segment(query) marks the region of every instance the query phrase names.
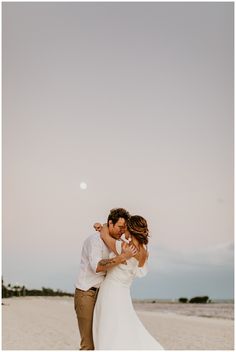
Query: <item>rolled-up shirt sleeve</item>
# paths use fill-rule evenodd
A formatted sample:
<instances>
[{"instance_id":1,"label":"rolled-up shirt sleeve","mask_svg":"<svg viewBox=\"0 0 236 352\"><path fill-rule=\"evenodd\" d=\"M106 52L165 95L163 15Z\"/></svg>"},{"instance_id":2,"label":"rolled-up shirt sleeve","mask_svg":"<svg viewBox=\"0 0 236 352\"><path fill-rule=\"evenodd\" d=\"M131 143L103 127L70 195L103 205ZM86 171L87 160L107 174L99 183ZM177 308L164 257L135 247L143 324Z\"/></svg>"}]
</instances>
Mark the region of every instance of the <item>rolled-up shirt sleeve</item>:
<instances>
[{"instance_id":1,"label":"rolled-up shirt sleeve","mask_svg":"<svg viewBox=\"0 0 236 352\"><path fill-rule=\"evenodd\" d=\"M90 242L88 249L89 253L88 252L89 262L91 267L94 273L95 273L98 275L104 274L101 272L97 273L96 271L99 261L103 259L102 254L102 245L99 239L100 238L97 238Z\"/></svg>"}]
</instances>

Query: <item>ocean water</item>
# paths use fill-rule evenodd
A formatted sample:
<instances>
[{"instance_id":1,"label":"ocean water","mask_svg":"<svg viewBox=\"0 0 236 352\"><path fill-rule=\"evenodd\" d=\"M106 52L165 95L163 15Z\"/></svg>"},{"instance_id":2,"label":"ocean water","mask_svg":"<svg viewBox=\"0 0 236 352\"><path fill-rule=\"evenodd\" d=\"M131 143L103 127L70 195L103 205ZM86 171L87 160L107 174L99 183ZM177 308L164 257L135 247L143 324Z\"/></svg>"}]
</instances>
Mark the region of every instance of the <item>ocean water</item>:
<instances>
[{"instance_id":1,"label":"ocean water","mask_svg":"<svg viewBox=\"0 0 236 352\"><path fill-rule=\"evenodd\" d=\"M161 312L178 314L190 316L197 316L201 317L214 318L227 319L234 320L234 305L233 300L224 300L224 302L217 302L215 301L211 303L203 304L183 303L167 301L158 302L152 303L152 301L138 301L133 301L134 307L137 311L144 311Z\"/></svg>"}]
</instances>

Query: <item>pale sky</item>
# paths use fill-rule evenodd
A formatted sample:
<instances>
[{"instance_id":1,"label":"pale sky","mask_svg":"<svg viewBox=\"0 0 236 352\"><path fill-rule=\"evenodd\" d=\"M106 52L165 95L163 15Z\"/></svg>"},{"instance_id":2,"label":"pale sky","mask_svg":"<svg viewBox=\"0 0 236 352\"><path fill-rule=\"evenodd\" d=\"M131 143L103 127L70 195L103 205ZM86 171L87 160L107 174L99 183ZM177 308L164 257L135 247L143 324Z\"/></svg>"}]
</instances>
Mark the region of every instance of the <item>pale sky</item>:
<instances>
[{"instance_id":1,"label":"pale sky","mask_svg":"<svg viewBox=\"0 0 236 352\"><path fill-rule=\"evenodd\" d=\"M147 219L151 233L149 273L147 277L136 281L131 294L136 298L172 298L208 295L213 298L233 298L233 260L234 256L233 207L233 98L233 2L161 3L62 3L5 3L3 5L3 241L3 277L6 282L25 284L29 288L51 287L73 292L79 266L82 243L93 232L92 225L95 221L105 221L111 207L125 207L132 214L139 214ZM84 181L89 187L82 191L79 184Z\"/></svg>"}]
</instances>

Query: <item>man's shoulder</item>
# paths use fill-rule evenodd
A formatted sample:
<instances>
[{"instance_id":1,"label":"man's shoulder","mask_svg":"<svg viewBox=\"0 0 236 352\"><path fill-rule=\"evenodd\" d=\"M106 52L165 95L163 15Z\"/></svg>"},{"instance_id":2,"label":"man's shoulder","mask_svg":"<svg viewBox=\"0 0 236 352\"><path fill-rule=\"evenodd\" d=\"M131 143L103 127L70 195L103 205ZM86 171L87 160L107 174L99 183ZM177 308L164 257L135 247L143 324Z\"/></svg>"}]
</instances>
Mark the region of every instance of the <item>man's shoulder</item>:
<instances>
[{"instance_id":1,"label":"man's shoulder","mask_svg":"<svg viewBox=\"0 0 236 352\"><path fill-rule=\"evenodd\" d=\"M97 233L94 233L87 237L87 240L86 238L85 243L101 243L103 242L100 237L100 234L96 232Z\"/></svg>"}]
</instances>

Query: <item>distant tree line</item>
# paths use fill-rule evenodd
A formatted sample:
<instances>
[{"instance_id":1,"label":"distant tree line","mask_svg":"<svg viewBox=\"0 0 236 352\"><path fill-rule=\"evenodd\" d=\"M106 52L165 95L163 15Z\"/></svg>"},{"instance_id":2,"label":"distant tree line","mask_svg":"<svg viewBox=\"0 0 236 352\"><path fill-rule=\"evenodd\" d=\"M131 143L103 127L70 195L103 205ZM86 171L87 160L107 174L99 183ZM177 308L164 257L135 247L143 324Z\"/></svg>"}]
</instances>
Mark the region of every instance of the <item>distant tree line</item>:
<instances>
[{"instance_id":1,"label":"distant tree line","mask_svg":"<svg viewBox=\"0 0 236 352\"><path fill-rule=\"evenodd\" d=\"M210 303L213 301L207 296L198 296L194 297L190 299L182 297L178 299L178 302L181 303ZM157 303L160 301L156 300L153 300L152 303Z\"/></svg>"},{"instance_id":2,"label":"distant tree line","mask_svg":"<svg viewBox=\"0 0 236 352\"><path fill-rule=\"evenodd\" d=\"M14 285L13 287L11 284L5 285L3 279L2 280L2 298L6 298L11 297L18 296L68 296L72 297L74 295L73 294L65 292L59 289L55 291L53 289L49 288L41 287L43 288L41 290L37 289L28 290L25 286Z\"/></svg>"},{"instance_id":3,"label":"distant tree line","mask_svg":"<svg viewBox=\"0 0 236 352\"><path fill-rule=\"evenodd\" d=\"M208 296L198 296L194 297L189 300L186 298L181 297L178 301L181 303L211 303L211 301Z\"/></svg>"}]
</instances>

